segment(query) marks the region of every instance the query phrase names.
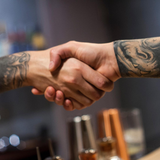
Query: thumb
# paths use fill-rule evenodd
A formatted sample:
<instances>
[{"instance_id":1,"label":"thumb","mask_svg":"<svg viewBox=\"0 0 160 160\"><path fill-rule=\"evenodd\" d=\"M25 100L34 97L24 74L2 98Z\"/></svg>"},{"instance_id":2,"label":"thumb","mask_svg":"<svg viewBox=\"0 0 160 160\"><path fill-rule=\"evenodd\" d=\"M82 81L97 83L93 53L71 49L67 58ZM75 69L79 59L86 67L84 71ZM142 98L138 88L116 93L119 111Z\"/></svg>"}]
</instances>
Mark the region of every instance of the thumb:
<instances>
[{"instance_id":1,"label":"thumb","mask_svg":"<svg viewBox=\"0 0 160 160\"><path fill-rule=\"evenodd\" d=\"M69 42L67 43L62 45L56 46L58 47L53 47L50 52L50 61L49 70L52 72L56 70L61 64L62 60L65 59L72 57L75 57L76 58L74 53L75 53L77 47L74 42Z\"/></svg>"},{"instance_id":2,"label":"thumb","mask_svg":"<svg viewBox=\"0 0 160 160\"><path fill-rule=\"evenodd\" d=\"M51 51L50 55L50 59L49 70L52 72L56 70L60 65L61 63L61 59L60 55L55 53Z\"/></svg>"}]
</instances>

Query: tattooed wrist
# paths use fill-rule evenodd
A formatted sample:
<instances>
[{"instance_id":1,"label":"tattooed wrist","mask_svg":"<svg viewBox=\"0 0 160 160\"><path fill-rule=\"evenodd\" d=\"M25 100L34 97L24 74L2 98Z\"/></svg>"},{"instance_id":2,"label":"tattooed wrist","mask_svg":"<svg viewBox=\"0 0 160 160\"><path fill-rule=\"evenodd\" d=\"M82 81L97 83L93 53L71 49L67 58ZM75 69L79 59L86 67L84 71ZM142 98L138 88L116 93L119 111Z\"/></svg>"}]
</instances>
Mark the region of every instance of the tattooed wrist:
<instances>
[{"instance_id":1,"label":"tattooed wrist","mask_svg":"<svg viewBox=\"0 0 160 160\"><path fill-rule=\"evenodd\" d=\"M156 78L160 77L160 38L156 37L158 38L153 38L134 40L125 40L115 41L114 44L114 49L117 60L117 61L122 78L123 77L151 77Z\"/></svg>"},{"instance_id":2,"label":"tattooed wrist","mask_svg":"<svg viewBox=\"0 0 160 160\"><path fill-rule=\"evenodd\" d=\"M27 77L27 73L29 66L28 64L30 60L30 54L26 53L18 53L16 54L15 54L7 56L0 58L0 92L3 92L9 90L18 88L23 86L23 84Z\"/></svg>"}]
</instances>

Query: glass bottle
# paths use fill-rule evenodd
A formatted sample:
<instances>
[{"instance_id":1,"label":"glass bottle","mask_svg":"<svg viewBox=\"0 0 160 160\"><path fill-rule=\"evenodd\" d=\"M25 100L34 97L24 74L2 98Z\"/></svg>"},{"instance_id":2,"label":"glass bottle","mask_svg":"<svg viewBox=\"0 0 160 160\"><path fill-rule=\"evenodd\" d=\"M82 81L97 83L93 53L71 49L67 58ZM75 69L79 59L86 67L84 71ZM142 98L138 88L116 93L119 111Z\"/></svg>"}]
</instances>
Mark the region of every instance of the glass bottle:
<instances>
[{"instance_id":1,"label":"glass bottle","mask_svg":"<svg viewBox=\"0 0 160 160\"><path fill-rule=\"evenodd\" d=\"M122 160L117 156L116 149L116 143L114 138L110 137L105 137L103 138L98 140L98 145L97 143L98 149L98 160Z\"/></svg>"},{"instance_id":2,"label":"glass bottle","mask_svg":"<svg viewBox=\"0 0 160 160\"><path fill-rule=\"evenodd\" d=\"M94 149L86 149L82 151L79 155L79 159L82 160L97 160L97 151Z\"/></svg>"},{"instance_id":3,"label":"glass bottle","mask_svg":"<svg viewBox=\"0 0 160 160\"><path fill-rule=\"evenodd\" d=\"M51 139L48 140L50 154L50 157L45 158L45 160L64 160L59 156L55 156L53 148Z\"/></svg>"},{"instance_id":4,"label":"glass bottle","mask_svg":"<svg viewBox=\"0 0 160 160\"><path fill-rule=\"evenodd\" d=\"M82 131L83 147L84 148L79 154L79 159L82 160L97 160L98 154L97 155L97 150L95 138L92 125L91 122L91 116L89 115L85 115L81 116L81 123Z\"/></svg>"}]
</instances>

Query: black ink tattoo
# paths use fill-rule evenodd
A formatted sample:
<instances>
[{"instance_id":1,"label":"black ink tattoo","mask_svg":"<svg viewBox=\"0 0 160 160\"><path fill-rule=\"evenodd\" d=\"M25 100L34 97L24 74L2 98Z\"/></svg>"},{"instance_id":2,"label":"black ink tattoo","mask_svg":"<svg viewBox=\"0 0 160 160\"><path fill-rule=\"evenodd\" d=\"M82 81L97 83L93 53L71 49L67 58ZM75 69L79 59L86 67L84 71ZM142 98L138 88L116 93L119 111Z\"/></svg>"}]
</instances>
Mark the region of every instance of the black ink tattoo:
<instances>
[{"instance_id":1,"label":"black ink tattoo","mask_svg":"<svg viewBox=\"0 0 160 160\"><path fill-rule=\"evenodd\" d=\"M148 38L150 39L131 40L114 41L114 47L115 53L117 60L120 72L122 77L151 77L156 78L160 77L160 38Z\"/></svg>"},{"instance_id":2,"label":"black ink tattoo","mask_svg":"<svg viewBox=\"0 0 160 160\"><path fill-rule=\"evenodd\" d=\"M22 86L24 81L26 80L27 76L27 72L29 68L28 62L30 61L30 54L26 53L17 53L19 54L15 54L7 56L0 58L0 92L3 92L9 90L18 88Z\"/></svg>"}]
</instances>

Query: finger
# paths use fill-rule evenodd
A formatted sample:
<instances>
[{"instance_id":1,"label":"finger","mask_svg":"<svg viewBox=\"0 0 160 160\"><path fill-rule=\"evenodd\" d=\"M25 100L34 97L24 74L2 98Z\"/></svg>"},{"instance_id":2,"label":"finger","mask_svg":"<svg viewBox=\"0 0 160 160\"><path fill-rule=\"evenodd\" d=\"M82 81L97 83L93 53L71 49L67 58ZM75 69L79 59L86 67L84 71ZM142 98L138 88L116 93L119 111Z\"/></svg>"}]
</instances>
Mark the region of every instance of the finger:
<instances>
[{"instance_id":1,"label":"finger","mask_svg":"<svg viewBox=\"0 0 160 160\"><path fill-rule=\"evenodd\" d=\"M73 99L80 104L82 104L84 106L89 106L93 103L93 99L92 101L91 99L87 97L79 91L70 90L69 92L70 93L65 95L69 95L69 99L72 100ZM73 105L74 107L74 104Z\"/></svg>"},{"instance_id":2,"label":"finger","mask_svg":"<svg viewBox=\"0 0 160 160\"><path fill-rule=\"evenodd\" d=\"M100 99L105 93L104 91L98 89L83 79L83 82L79 83L82 84L78 86L78 90L80 91L82 95L86 95L84 96L86 97L92 100L92 101L96 101Z\"/></svg>"},{"instance_id":3,"label":"finger","mask_svg":"<svg viewBox=\"0 0 160 160\"><path fill-rule=\"evenodd\" d=\"M62 59L65 59L70 57L74 57L74 52L75 54L76 47L75 43L71 42L68 42L68 43L55 47L50 50L50 61L49 70L52 72L56 70L60 65L62 61Z\"/></svg>"},{"instance_id":4,"label":"finger","mask_svg":"<svg viewBox=\"0 0 160 160\"><path fill-rule=\"evenodd\" d=\"M49 69L52 73L54 71L60 66L61 62L61 57L59 55L52 51L50 54L50 60Z\"/></svg>"},{"instance_id":5,"label":"finger","mask_svg":"<svg viewBox=\"0 0 160 160\"><path fill-rule=\"evenodd\" d=\"M109 92L114 89L113 88L114 85L112 81L108 79L104 76L98 72L87 65L85 64L83 64L82 67L82 75L84 79L97 88L104 91Z\"/></svg>"},{"instance_id":6,"label":"finger","mask_svg":"<svg viewBox=\"0 0 160 160\"><path fill-rule=\"evenodd\" d=\"M51 102L54 102L56 93L55 89L51 86L48 86L45 91L44 95L47 100Z\"/></svg>"},{"instance_id":7,"label":"finger","mask_svg":"<svg viewBox=\"0 0 160 160\"><path fill-rule=\"evenodd\" d=\"M55 99L55 103L58 105L63 105L64 103L64 95L62 91L58 90L57 89Z\"/></svg>"},{"instance_id":8,"label":"finger","mask_svg":"<svg viewBox=\"0 0 160 160\"><path fill-rule=\"evenodd\" d=\"M63 106L65 109L69 111L73 111L75 109L73 105L71 100L70 99L66 99Z\"/></svg>"},{"instance_id":9,"label":"finger","mask_svg":"<svg viewBox=\"0 0 160 160\"><path fill-rule=\"evenodd\" d=\"M75 100L76 99L70 98L72 102L74 109L81 110L87 107L87 106L84 105Z\"/></svg>"},{"instance_id":10,"label":"finger","mask_svg":"<svg viewBox=\"0 0 160 160\"><path fill-rule=\"evenodd\" d=\"M35 88L32 88L31 92L33 93L31 94L38 95L43 95L44 93L39 90Z\"/></svg>"}]
</instances>

